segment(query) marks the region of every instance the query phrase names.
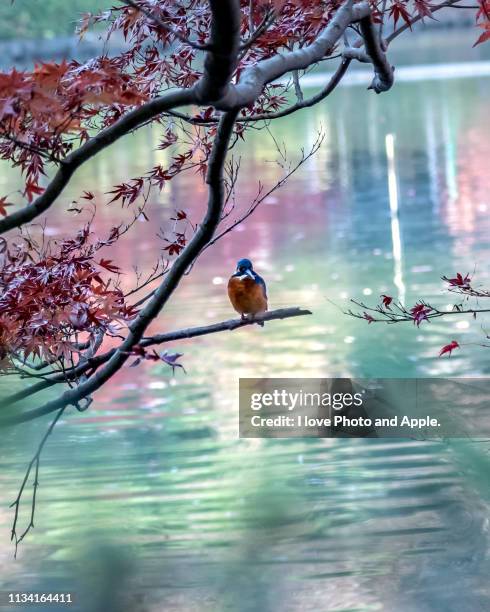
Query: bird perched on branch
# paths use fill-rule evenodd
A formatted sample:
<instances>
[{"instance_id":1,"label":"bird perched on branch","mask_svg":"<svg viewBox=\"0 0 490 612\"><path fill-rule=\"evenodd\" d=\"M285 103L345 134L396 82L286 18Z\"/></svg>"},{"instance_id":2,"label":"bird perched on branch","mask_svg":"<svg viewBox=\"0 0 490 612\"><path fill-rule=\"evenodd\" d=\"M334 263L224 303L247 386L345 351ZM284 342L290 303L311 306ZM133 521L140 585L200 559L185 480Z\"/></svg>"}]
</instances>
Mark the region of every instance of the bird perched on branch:
<instances>
[{"instance_id":1,"label":"bird perched on branch","mask_svg":"<svg viewBox=\"0 0 490 612\"><path fill-rule=\"evenodd\" d=\"M240 259L237 263L236 271L230 278L228 284L228 296L234 308L241 316L244 320L248 314L253 318L258 314L267 311L268 306L267 299L266 285L264 281L253 269L252 262L248 259ZM258 323L263 327L263 322Z\"/></svg>"}]
</instances>

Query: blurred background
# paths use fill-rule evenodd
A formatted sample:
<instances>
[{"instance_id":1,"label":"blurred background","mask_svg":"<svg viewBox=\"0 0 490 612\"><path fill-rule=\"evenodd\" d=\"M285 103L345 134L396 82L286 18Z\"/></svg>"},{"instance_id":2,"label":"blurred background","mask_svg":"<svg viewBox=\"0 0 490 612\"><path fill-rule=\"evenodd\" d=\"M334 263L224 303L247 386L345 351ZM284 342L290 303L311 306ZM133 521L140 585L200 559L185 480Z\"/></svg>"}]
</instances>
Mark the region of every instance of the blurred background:
<instances>
[{"instance_id":1,"label":"blurred background","mask_svg":"<svg viewBox=\"0 0 490 612\"><path fill-rule=\"evenodd\" d=\"M381 292L412 302L421 297L442 307L450 303L440 276L469 272L489 287L490 44L472 47L478 35L465 11L439 12L439 20L398 38L389 50L398 83L389 93L378 96L366 90L371 78L364 68L357 68L323 104L275 122L270 131L293 161L325 131L322 147L281 190L268 197L254 215L206 253L184 281L153 329L163 331L232 318L225 285L237 259L249 256L267 281L271 308L296 305L310 308L314 315L211 336L169 347L182 353L187 374L156 365L123 370L99 392L89 412L66 414L47 444L42 457L36 528L22 544L16 561L10 540L11 508L25 469L49 421L41 420L2 432L0 447L0 589L46 592L74 591L76 610L96 611L355 611L440 612L489 610L489 445L469 441L357 440L238 440L238 378L243 377L353 377L489 376L489 353L478 345L488 331L484 319L477 324L461 316L424 325L369 326L340 312L353 297L377 304ZM5 0L0 7L0 56L4 68L29 66L40 60L90 56L105 48L94 33L80 46L71 35L79 11L107 8L102 0L17 0L13 5ZM150 128L124 139L81 169L47 219L46 234L57 238L77 229L83 220L65 211L84 189L99 194L167 159L167 151L155 151L159 130ZM111 251L111 258L131 277L131 267L150 268L161 245L155 233L177 207L187 209L195 222L201 218L206 195L198 176L183 174L149 202L150 223L140 223ZM266 130L252 133L240 150L241 171L237 192L237 211L247 207L257 193L259 179L268 188L282 176L274 141ZM0 168L1 193L10 193L20 186L19 174L2 161ZM102 206L96 220L100 231L111 227L121 210ZM453 339L466 345L449 359L438 359L439 348ZM311 90L329 77L318 72L310 77ZM12 390L12 380L0 379L0 394ZM29 503L21 518L28 521Z\"/></svg>"}]
</instances>

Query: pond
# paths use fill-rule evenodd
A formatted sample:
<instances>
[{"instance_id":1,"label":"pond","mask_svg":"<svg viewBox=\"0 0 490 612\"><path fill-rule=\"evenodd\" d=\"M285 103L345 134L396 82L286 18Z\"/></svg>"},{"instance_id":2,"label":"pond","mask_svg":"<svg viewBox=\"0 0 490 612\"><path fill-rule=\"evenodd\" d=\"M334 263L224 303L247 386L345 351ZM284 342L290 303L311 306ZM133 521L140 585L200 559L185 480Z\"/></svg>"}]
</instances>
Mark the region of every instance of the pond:
<instances>
[{"instance_id":1,"label":"pond","mask_svg":"<svg viewBox=\"0 0 490 612\"><path fill-rule=\"evenodd\" d=\"M75 593L75 608L87 612L107 610L252 611L474 611L490 609L488 512L490 499L488 446L463 441L363 440L238 440L238 377L413 376L489 376L489 355L478 345L485 333L462 315L415 328L409 324L375 328L341 313L353 297L376 303L385 291L412 303L420 296L444 307L449 301L440 276L470 272L489 287L490 177L489 77L401 82L388 94L376 96L362 87L341 87L321 106L282 120L270 129L278 143L285 141L289 160L295 162L300 145L308 151L321 129L326 134L321 148L282 189L269 196L251 218L205 253L153 327L163 331L232 318L225 285L239 257L249 256L268 283L270 307L301 306L312 309L313 315L210 336L169 347L182 353L187 374L160 366L126 368L98 394L87 413L70 413L60 422L43 453L35 529L22 544L16 561L9 540L13 502L26 465L48 423L42 420L3 433L0 454L0 589ZM53 237L81 224L81 218L59 213L86 188L101 194L123 180L166 160L167 151L154 151L158 130L146 130L110 149L77 174L62 202L48 218L47 231ZM162 244L155 235L177 207L190 210L194 222L202 216L206 194L197 177L189 173L150 200L148 212L152 222L139 225L116 246L110 257L131 276L131 266L149 267ZM242 148L236 211L243 210L256 195L259 180L268 188L282 175L274 142L266 129L252 134L248 148ZM121 211L113 204L101 210L97 222L99 232L109 228ZM465 345L449 359L438 359L439 348L454 338ZM2 168L2 193L16 189L17 177Z\"/></svg>"}]
</instances>

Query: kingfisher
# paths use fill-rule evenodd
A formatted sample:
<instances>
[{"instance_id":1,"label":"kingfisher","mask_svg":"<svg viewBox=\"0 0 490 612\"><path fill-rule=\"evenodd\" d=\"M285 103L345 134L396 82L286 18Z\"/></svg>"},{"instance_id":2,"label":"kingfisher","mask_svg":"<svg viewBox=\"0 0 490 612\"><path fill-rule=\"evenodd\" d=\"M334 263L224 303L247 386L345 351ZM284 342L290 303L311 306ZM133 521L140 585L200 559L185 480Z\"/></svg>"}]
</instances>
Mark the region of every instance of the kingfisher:
<instances>
[{"instance_id":1,"label":"kingfisher","mask_svg":"<svg viewBox=\"0 0 490 612\"><path fill-rule=\"evenodd\" d=\"M229 280L228 285L228 295L232 305L236 311L240 314L242 319L246 319L245 315L251 315L252 319L257 314L265 312L268 308L266 286L265 282L253 269L252 262L248 259L240 259L237 263L236 270ZM263 322L258 323L263 327Z\"/></svg>"}]
</instances>

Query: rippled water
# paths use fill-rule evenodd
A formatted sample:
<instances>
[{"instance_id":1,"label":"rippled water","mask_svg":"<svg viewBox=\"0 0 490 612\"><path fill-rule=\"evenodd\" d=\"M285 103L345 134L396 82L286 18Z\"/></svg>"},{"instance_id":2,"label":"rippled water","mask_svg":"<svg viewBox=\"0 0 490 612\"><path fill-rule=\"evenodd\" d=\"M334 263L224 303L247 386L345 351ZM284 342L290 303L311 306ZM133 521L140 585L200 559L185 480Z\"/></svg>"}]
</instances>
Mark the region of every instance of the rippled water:
<instances>
[{"instance_id":1,"label":"rippled water","mask_svg":"<svg viewBox=\"0 0 490 612\"><path fill-rule=\"evenodd\" d=\"M421 326L370 327L341 313L351 296L374 301L385 291L413 301L419 296L446 305L440 275L475 270L482 283L489 284L490 120L488 113L490 78L400 84L388 95L376 96L362 88L343 87L325 104L275 125L274 133L295 160L295 144L309 148L321 127L327 133L320 152L281 191L274 193L248 221L204 255L154 327L160 331L232 317L224 285L237 257L250 256L268 281L271 306L299 305L311 308L314 315L178 344L188 373L171 377L163 366L124 370L96 396L95 404L84 414L68 414L56 429L43 455L36 526L14 561L8 537L12 514L7 505L14 499L25 466L47 423L40 421L3 433L0 460L0 588L77 592L80 610L325 611L473 611L490 609L488 541L488 446L459 441L448 443L383 440L237 440L237 397L239 376L385 376L484 375L490 372L487 353L477 345L483 332L463 318ZM114 259L130 273L132 264L149 265L159 246L155 227L167 222L175 206L189 208L195 221L202 213L206 196L196 177L188 175L150 203L151 224L141 225L118 246ZM59 210L87 188L102 193L114 184L165 159L166 152L153 152L158 133L149 131L127 139L79 172ZM251 147L242 151L242 177L236 208L244 208L256 192L258 177L267 187L280 175L273 143L266 131L253 134ZM394 135L393 172L398 191L389 198L386 136ZM54 236L81 221L51 214L47 231ZM466 345L449 360L437 359L438 348L454 338ZM109 227L120 210L113 206L100 213L99 230ZM5 193L16 187L16 177L4 171L0 178ZM399 224L391 219L396 197Z\"/></svg>"}]
</instances>

